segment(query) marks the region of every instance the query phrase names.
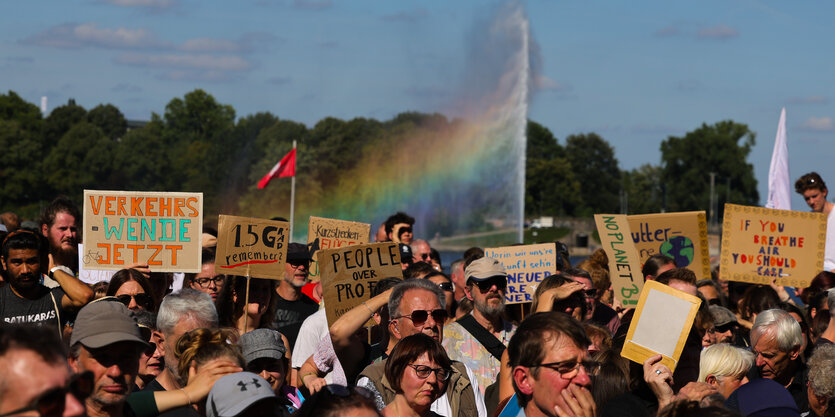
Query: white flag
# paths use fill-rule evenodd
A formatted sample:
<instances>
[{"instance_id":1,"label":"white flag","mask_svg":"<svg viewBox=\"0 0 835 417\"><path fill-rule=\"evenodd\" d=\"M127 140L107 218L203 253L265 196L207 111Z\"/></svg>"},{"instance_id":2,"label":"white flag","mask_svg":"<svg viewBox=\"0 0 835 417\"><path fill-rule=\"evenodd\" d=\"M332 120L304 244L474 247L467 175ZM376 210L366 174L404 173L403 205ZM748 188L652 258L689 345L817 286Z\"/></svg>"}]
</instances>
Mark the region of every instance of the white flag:
<instances>
[{"instance_id":1,"label":"white flag","mask_svg":"<svg viewBox=\"0 0 835 417\"><path fill-rule=\"evenodd\" d=\"M792 209L790 201L791 193L788 158L786 127L786 111L783 107L779 122L769 172L768 183L769 187L768 196L766 207L770 208L788 210Z\"/></svg>"}]
</instances>

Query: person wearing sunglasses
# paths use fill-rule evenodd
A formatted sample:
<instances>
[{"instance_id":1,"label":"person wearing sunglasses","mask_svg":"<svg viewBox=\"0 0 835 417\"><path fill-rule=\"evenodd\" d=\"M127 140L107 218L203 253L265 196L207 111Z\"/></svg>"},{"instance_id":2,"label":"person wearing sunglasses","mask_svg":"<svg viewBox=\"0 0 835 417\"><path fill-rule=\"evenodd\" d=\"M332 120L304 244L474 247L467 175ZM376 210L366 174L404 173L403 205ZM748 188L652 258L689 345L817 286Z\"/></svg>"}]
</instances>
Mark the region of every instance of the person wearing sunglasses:
<instances>
[{"instance_id":1,"label":"person wearing sunglasses","mask_svg":"<svg viewBox=\"0 0 835 417\"><path fill-rule=\"evenodd\" d=\"M385 369L385 376L396 393L394 399L382 411L384 417L398 417L404 415L427 417L433 414L430 410L431 404L445 392L447 381L452 373L452 363L443 347L435 340L423 334L419 333L404 338L397 344L387 362Z\"/></svg>"},{"instance_id":2,"label":"person wearing sunglasses","mask_svg":"<svg viewBox=\"0 0 835 417\"><path fill-rule=\"evenodd\" d=\"M309 267L312 260L308 246L300 243L290 243L288 246L283 278L275 289L277 295L274 299L274 329L282 333L289 340L289 346L294 346L302 324L305 319L319 310L319 304L302 292L302 288L309 282Z\"/></svg>"},{"instance_id":3,"label":"person wearing sunglasses","mask_svg":"<svg viewBox=\"0 0 835 417\"><path fill-rule=\"evenodd\" d=\"M86 415L84 402L92 387L92 374L71 375L64 350L56 333L46 328L29 325L13 325L0 327L0 377L0 386L2 390L0 397L0 416L14 416L28 413L43 416L81 416Z\"/></svg>"},{"instance_id":4,"label":"person wearing sunglasses","mask_svg":"<svg viewBox=\"0 0 835 417\"><path fill-rule=\"evenodd\" d=\"M388 327L390 339L386 352L391 353L400 341L411 335L421 333L439 342L442 337L443 324L448 316L447 312L440 306L445 305L445 295L438 285L424 279L408 279L393 287L388 299L388 307L390 319ZM473 372L461 362L453 361L450 375L445 394L432 403L431 410L442 416L451 417L486 416L486 410L481 392ZM374 393L380 411L394 400L396 393L385 376L385 368L389 357L385 354L383 359L368 366L360 374L357 385ZM376 302L368 307L364 305L352 309L349 317L355 319L364 317L359 314L361 308L370 311L379 307L378 300L371 299ZM341 318L331 328L338 328L346 323ZM343 337L334 338L334 346ZM364 318L368 320L368 311Z\"/></svg>"},{"instance_id":5,"label":"person wearing sunglasses","mask_svg":"<svg viewBox=\"0 0 835 417\"><path fill-rule=\"evenodd\" d=\"M426 279L438 285L441 290L444 291L445 297L445 308L449 316L445 322L445 326L450 324L455 321L455 314L456 306L454 296L454 291L453 284L450 278L442 272L434 271L424 277Z\"/></svg>"},{"instance_id":6,"label":"person wearing sunglasses","mask_svg":"<svg viewBox=\"0 0 835 417\"><path fill-rule=\"evenodd\" d=\"M142 310L152 312L156 311L157 302L153 299L151 286L148 280L139 270L132 269L123 269L116 272L111 279L106 292L106 296L114 296L131 311L138 311Z\"/></svg>"},{"instance_id":7,"label":"person wearing sunglasses","mask_svg":"<svg viewBox=\"0 0 835 417\"><path fill-rule=\"evenodd\" d=\"M474 371L483 395L485 388L492 384L498 379L500 368L500 360L507 343L515 332L516 326L503 318L507 285L507 274L501 262L491 257L482 257L471 262L465 269L466 286L465 291L467 298L473 302L474 307L471 313L464 316L444 329L443 345L453 360L461 361Z\"/></svg>"},{"instance_id":8,"label":"person wearing sunglasses","mask_svg":"<svg viewBox=\"0 0 835 417\"><path fill-rule=\"evenodd\" d=\"M417 239L412 242L410 246L412 250L414 263L420 262L424 262L431 265L431 248L427 241L421 239Z\"/></svg>"},{"instance_id":9,"label":"person wearing sunglasses","mask_svg":"<svg viewBox=\"0 0 835 417\"><path fill-rule=\"evenodd\" d=\"M824 261L823 269L827 271L831 271L835 270L835 213L835 205L831 202L827 201L828 194L828 190L825 183L817 172L810 172L800 177L795 184L795 189L797 193L802 195L805 201L810 208L812 212L821 213L827 215L827 224Z\"/></svg>"},{"instance_id":10,"label":"person wearing sunglasses","mask_svg":"<svg viewBox=\"0 0 835 417\"><path fill-rule=\"evenodd\" d=\"M521 409L517 416L550 416L592 417L596 415L597 408L590 391L592 381L590 376L599 370L600 364L589 360L588 347L590 343L580 322L563 313L551 311L536 313L523 320L509 344L507 349L511 371L513 387Z\"/></svg>"}]
</instances>

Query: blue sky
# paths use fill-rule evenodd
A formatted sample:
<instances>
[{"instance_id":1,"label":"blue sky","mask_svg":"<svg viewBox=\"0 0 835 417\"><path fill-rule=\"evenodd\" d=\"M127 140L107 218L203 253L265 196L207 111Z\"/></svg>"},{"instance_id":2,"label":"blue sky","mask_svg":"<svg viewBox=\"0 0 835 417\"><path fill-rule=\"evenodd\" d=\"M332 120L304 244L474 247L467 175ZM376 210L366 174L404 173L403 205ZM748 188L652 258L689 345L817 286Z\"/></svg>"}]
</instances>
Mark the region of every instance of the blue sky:
<instances>
[{"instance_id":1,"label":"blue sky","mask_svg":"<svg viewBox=\"0 0 835 417\"><path fill-rule=\"evenodd\" d=\"M456 112L451 105L474 66L472 48L497 3L471 0L431 1L240 0L236 1L156 0L91 0L71 1L2 2L0 10L0 90L12 90L35 104L48 95L50 110L72 98L88 109L102 103L113 103L132 119L148 119L151 112L163 113L167 101L200 87L244 116L263 110L311 125L325 116L387 118L406 110ZM791 180L813 169L835 185L835 165L828 160L835 152L835 57L827 46L835 36L832 20L835 2L726 1L652 2L528 0L524 3L542 62L541 87L531 101L529 117L551 129L563 144L566 135L595 131L613 145L623 170L660 162L659 143L670 135L681 135L701 125L727 119L748 124L757 134L757 144L751 156L763 201L767 194L767 174L780 108L787 106ZM806 210L802 200L795 195L792 208Z\"/></svg>"}]
</instances>

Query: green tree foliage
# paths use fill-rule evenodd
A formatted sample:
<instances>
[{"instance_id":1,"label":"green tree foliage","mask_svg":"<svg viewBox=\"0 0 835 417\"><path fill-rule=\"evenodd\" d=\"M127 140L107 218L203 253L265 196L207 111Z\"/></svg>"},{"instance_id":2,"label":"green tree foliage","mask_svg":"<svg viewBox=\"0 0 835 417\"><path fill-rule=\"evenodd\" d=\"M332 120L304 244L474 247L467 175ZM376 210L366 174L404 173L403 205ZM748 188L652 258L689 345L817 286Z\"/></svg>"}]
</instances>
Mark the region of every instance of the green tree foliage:
<instances>
[{"instance_id":1,"label":"green tree foliage","mask_svg":"<svg viewBox=\"0 0 835 417\"><path fill-rule=\"evenodd\" d=\"M664 194L661 179L661 167L648 164L645 164L638 168L630 171L624 171L622 181L628 200L628 214L638 214L657 213L662 210Z\"/></svg>"},{"instance_id":2,"label":"green tree foliage","mask_svg":"<svg viewBox=\"0 0 835 417\"><path fill-rule=\"evenodd\" d=\"M566 140L566 155L571 165L575 176L580 184L580 193L583 203L583 208L575 211L575 214L589 216L595 213L608 213L619 212L619 195L621 188L621 173L611 145L595 133L568 136Z\"/></svg>"},{"instance_id":3,"label":"green tree foliage","mask_svg":"<svg viewBox=\"0 0 835 417\"><path fill-rule=\"evenodd\" d=\"M120 139L127 132L127 121L119 109L110 104L96 106L87 113L87 121L101 129L105 136L112 140Z\"/></svg>"},{"instance_id":4,"label":"green tree foliage","mask_svg":"<svg viewBox=\"0 0 835 417\"><path fill-rule=\"evenodd\" d=\"M746 125L727 120L711 125L704 124L699 128L688 133L683 137L670 137L661 144L662 164L661 176L667 191L667 205L669 211L708 210L710 199L710 172L716 173L716 194L719 200L719 215L721 215L724 202L751 205L756 205L759 199L753 165L746 161L755 143L755 134Z\"/></svg>"},{"instance_id":5,"label":"green tree foliage","mask_svg":"<svg viewBox=\"0 0 835 417\"><path fill-rule=\"evenodd\" d=\"M526 214L530 216L557 215L565 215L572 214L582 203L580 195L580 184L575 176L570 163L565 156L565 149L560 145L550 130L535 122L529 121L527 127L526 168L526 202L525 206Z\"/></svg>"},{"instance_id":6,"label":"green tree foliage","mask_svg":"<svg viewBox=\"0 0 835 417\"><path fill-rule=\"evenodd\" d=\"M87 113L85 109L75 103L74 99L70 99L67 104L53 109L45 121L43 135L44 145L50 147L55 145L73 125L85 119Z\"/></svg>"},{"instance_id":7,"label":"green tree foliage","mask_svg":"<svg viewBox=\"0 0 835 417\"><path fill-rule=\"evenodd\" d=\"M107 189L112 188L108 180L112 166L112 159L114 144L98 127L85 121L74 124L70 129L49 152L43 163L44 175L47 183L56 194L62 194L70 196L74 201L81 201L83 188L98 188Z\"/></svg>"},{"instance_id":8,"label":"green tree foliage","mask_svg":"<svg viewBox=\"0 0 835 417\"><path fill-rule=\"evenodd\" d=\"M6 95L0 95L0 155L0 205L17 210L20 215L33 216L38 212L37 202L47 194L42 182L41 167L42 149L41 132L43 121L38 107L21 99L16 93L11 91Z\"/></svg>"}]
</instances>

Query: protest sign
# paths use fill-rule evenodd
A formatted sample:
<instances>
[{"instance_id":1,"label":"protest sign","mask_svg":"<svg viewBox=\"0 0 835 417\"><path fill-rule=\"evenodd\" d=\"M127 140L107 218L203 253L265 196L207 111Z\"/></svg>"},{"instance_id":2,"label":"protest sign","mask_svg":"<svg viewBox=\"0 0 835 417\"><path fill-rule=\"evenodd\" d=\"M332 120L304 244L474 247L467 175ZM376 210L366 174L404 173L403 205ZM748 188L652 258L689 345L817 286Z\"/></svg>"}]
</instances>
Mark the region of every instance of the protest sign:
<instances>
[{"instance_id":1,"label":"protest sign","mask_svg":"<svg viewBox=\"0 0 835 417\"><path fill-rule=\"evenodd\" d=\"M94 284L103 281L109 281L116 272L116 271L93 270L85 268L83 260L85 256L83 249L83 244L78 244L78 260L79 264L78 277L81 281L87 284Z\"/></svg>"},{"instance_id":2,"label":"protest sign","mask_svg":"<svg viewBox=\"0 0 835 417\"><path fill-rule=\"evenodd\" d=\"M776 278L779 286L807 287L816 274L822 270L826 238L827 219L824 213L804 212L726 204L723 223L722 248L720 262L720 279L727 280L766 284Z\"/></svg>"},{"instance_id":3,"label":"protest sign","mask_svg":"<svg viewBox=\"0 0 835 417\"><path fill-rule=\"evenodd\" d=\"M348 247L322 250L318 251L318 259L320 267L323 295L328 323L332 324L345 312L371 298L371 294L378 281L391 277L402 278L399 249L397 244L392 242L356 245Z\"/></svg>"},{"instance_id":4,"label":"protest sign","mask_svg":"<svg viewBox=\"0 0 835 417\"><path fill-rule=\"evenodd\" d=\"M667 366L671 371L675 370L677 364L701 302L699 298L654 281L647 281L641 292L638 304L629 327L621 355L626 358L641 364L647 359L658 354L662 355L661 363Z\"/></svg>"},{"instance_id":5,"label":"protest sign","mask_svg":"<svg viewBox=\"0 0 835 417\"><path fill-rule=\"evenodd\" d=\"M556 247L554 243L546 244L520 245L516 246L492 248L484 248L485 256L494 258L500 261L508 273L508 284L505 296L507 304L515 304L533 301L532 294L528 289L537 285L546 277L557 273L556 256Z\"/></svg>"},{"instance_id":6,"label":"protest sign","mask_svg":"<svg viewBox=\"0 0 835 417\"><path fill-rule=\"evenodd\" d=\"M595 214L595 221L602 246L609 259L609 272L614 292L614 297L625 308L635 307L638 302L638 297L644 282L644 278L641 269L641 265L638 253L632 241L629 223L626 215Z\"/></svg>"},{"instance_id":7,"label":"protest sign","mask_svg":"<svg viewBox=\"0 0 835 417\"><path fill-rule=\"evenodd\" d=\"M339 248L354 245L368 243L370 234L370 224L364 223L310 216L309 220L308 235L308 242L313 260L309 269L309 275L312 282L319 282L319 267L316 253L321 249L328 249Z\"/></svg>"},{"instance_id":8,"label":"protest sign","mask_svg":"<svg viewBox=\"0 0 835 417\"><path fill-rule=\"evenodd\" d=\"M83 215L85 252L81 259L83 268L101 270L118 270L134 263L148 264L154 272L199 272L201 268L201 242L203 210L203 193L135 192L85 190Z\"/></svg>"},{"instance_id":9,"label":"protest sign","mask_svg":"<svg viewBox=\"0 0 835 417\"><path fill-rule=\"evenodd\" d=\"M696 212L686 212L634 215L627 216L633 240L642 266L651 255L661 254L669 257L674 260L677 267L686 267L694 271L698 279L710 278L710 261L706 217L704 210Z\"/></svg>"},{"instance_id":10,"label":"protest sign","mask_svg":"<svg viewBox=\"0 0 835 417\"><path fill-rule=\"evenodd\" d=\"M215 264L217 272L228 274L270 279L283 279L286 259L287 247L289 243L289 223L255 218L221 215L219 217L217 250Z\"/></svg>"}]
</instances>

